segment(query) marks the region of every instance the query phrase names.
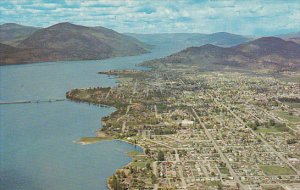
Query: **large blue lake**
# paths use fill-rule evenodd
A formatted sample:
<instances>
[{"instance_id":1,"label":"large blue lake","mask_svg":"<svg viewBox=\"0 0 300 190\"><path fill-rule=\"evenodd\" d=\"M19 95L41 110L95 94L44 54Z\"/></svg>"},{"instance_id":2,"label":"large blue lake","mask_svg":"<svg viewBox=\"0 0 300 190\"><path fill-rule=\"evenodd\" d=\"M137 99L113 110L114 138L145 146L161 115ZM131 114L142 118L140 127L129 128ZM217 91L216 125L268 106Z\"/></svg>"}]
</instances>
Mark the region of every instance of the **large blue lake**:
<instances>
[{"instance_id":1,"label":"large blue lake","mask_svg":"<svg viewBox=\"0 0 300 190\"><path fill-rule=\"evenodd\" d=\"M99 107L86 104L80 104L68 101L62 102L0 105L0 121L1 125L0 132L0 156L1 160L0 175L0 190L7 190L87 190L106 189L106 180L117 169L129 163L131 159L125 154L130 150L141 150L127 143L116 141L108 141L87 145L80 145L73 142L84 136L94 136L97 129L101 128L101 117L108 115L113 112L114 108ZM157 46L151 53L138 56L116 58L104 60L45 63L39 63L23 65L0 66L0 101L35 100L42 100L64 98L65 92L73 88L80 88L94 86L116 86L116 81L108 76L96 74L100 71L114 69L144 69L135 65L143 61L164 56L178 50L178 47L169 47Z\"/></svg>"}]
</instances>

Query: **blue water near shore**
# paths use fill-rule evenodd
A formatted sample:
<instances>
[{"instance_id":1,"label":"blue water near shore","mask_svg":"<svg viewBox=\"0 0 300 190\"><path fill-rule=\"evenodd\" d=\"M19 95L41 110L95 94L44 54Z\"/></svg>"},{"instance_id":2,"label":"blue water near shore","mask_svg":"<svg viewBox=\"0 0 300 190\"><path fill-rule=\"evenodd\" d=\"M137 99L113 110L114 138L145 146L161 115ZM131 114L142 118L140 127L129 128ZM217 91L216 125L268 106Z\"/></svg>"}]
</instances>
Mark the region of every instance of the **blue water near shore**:
<instances>
[{"instance_id":1,"label":"blue water near shore","mask_svg":"<svg viewBox=\"0 0 300 190\"><path fill-rule=\"evenodd\" d=\"M114 108L96 106L68 101L54 102L22 104L0 105L0 144L0 190L51 190L55 189L74 190L93 190L106 189L106 180L117 169L129 163L131 159L125 153L132 150L142 151L141 149L120 141L108 141L87 145L80 145L73 142L84 136L95 136L95 131L101 127L101 117L108 115L113 112ZM100 71L115 69L145 69L134 66L143 61L167 55L176 50L168 47L156 47L151 53L138 56L115 58L106 60L45 63L39 63L23 65L0 66L0 102L27 100L43 100L64 98L67 91L74 88L81 88L93 86L100 86L104 87L117 85L115 80L108 76L96 74Z\"/></svg>"}]
</instances>

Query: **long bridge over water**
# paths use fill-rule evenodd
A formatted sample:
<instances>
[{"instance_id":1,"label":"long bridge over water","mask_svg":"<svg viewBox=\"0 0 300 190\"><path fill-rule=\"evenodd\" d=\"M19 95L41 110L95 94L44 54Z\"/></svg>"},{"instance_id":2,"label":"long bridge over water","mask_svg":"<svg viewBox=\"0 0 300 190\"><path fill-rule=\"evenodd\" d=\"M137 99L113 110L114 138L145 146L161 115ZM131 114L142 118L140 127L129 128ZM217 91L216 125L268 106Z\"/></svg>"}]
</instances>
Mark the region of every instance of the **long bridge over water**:
<instances>
[{"instance_id":1,"label":"long bridge over water","mask_svg":"<svg viewBox=\"0 0 300 190\"><path fill-rule=\"evenodd\" d=\"M44 100L46 99L42 100L23 100L11 101L1 102L0 100L0 105L5 104L22 104L37 103L44 103L49 102L47 103L56 102L65 101L68 99L63 98L60 98L56 99L48 99Z\"/></svg>"}]
</instances>

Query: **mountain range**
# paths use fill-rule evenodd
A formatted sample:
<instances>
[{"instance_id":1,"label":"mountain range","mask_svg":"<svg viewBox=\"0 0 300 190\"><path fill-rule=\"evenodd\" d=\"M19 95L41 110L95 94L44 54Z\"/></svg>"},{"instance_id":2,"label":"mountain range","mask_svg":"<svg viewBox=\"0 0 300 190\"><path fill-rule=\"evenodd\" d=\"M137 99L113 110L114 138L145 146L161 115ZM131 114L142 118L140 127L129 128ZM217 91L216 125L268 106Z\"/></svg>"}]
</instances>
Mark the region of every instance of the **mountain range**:
<instances>
[{"instance_id":1,"label":"mountain range","mask_svg":"<svg viewBox=\"0 0 300 190\"><path fill-rule=\"evenodd\" d=\"M247 36L234 34L226 32L217 32L212 34L194 33L165 33L145 34L129 33L125 33L125 34L133 37L139 40L152 45L162 44L178 45L182 47L199 46L207 44L211 44L223 47L228 47L237 45L253 40L257 39L265 36ZM292 33L277 35L275 37L281 38L287 41L293 41L300 44L300 32L295 32L297 33Z\"/></svg>"},{"instance_id":2,"label":"mountain range","mask_svg":"<svg viewBox=\"0 0 300 190\"><path fill-rule=\"evenodd\" d=\"M285 34L277 35L275 36L281 38L288 41L293 41L300 44L300 31L298 32Z\"/></svg>"},{"instance_id":3,"label":"mountain range","mask_svg":"<svg viewBox=\"0 0 300 190\"><path fill-rule=\"evenodd\" d=\"M26 27L23 32L13 32L16 33L21 33L29 36L18 43L16 43L14 47L7 44L1 44L0 46L1 60L0 58L1 64L13 64L26 63L51 61L74 60L92 60L103 59L120 56L129 56L136 55L148 52L148 45L145 44L132 37L121 34L109 29L101 27L89 27L77 25L69 23L60 23L49 27L36 30L33 32L29 32ZM8 38L6 34L2 39L8 41L8 39L12 40L13 38ZM20 27L14 30L21 31ZM4 28L2 24L1 28L4 32Z\"/></svg>"},{"instance_id":4,"label":"mountain range","mask_svg":"<svg viewBox=\"0 0 300 190\"><path fill-rule=\"evenodd\" d=\"M274 37L263 37L258 39L238 45L230 47L221 47L210 44L208 44L198 47L190 47L178 52L163 58L145 62L141 65L156 66L160 64L184 64L197 65L209 68L220 66L229 66L246 68L253 69L267 69L279 71L285 70L300 69L300 44L290 41L286 41L280 38Z\"/></svg>"},{"instance_id":5,"label":"mountain range","mask_svg":"<svg viewBox=\"0 0 300 190\"><path fill-rule=\"evenodd\" d=\"M180 51L165 58L149 61L142 64L147 65L154 65L158 63L171 63L200 64L213 67L217 65L235 66L242 67L253 68L290 69L299 67L299 44L293 42L300 42L300 32L281 35L274 37L264 37L260 38L238 35L224 32L220 32L211 34L191 33L169 33L147 34L139 34L131 33L121 34L113 30L102 27L87 27L66 22L56 24L46 28L31 27L10 23L0 25L0 64L17 64L39 62L71 60L95 60L121 56L127 56L136 55L149 52L151 45L158 45L173 52Z\"/></svg>"},{"instance_id":6,"label":"mountain range","mask_svg":"<svg viewBox=\"0 0 300 190\"><path fill-rule=\"evenodd\" d=\"M197 46L207 44L212 44L220 46L227 47L243 43L248 41L252 39L249 37L233 34L225 32L218 32L216 33L209 34L195 33L168 33L148 34L144 34L126 33L126 34L146 43L154 45L163 44L167 44L174 45L182 47Z\"/></svg>"}]
</instances>

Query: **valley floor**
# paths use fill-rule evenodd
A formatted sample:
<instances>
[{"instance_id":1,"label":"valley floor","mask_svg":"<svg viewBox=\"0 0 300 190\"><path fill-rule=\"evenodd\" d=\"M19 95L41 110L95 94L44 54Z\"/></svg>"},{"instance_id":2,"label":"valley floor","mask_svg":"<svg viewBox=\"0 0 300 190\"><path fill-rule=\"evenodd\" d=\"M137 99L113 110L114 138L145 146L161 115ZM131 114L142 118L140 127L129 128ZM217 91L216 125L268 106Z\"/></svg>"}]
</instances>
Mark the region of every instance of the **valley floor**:
<instances>
[{"instance_id":1,"label":"valley floor","mask_svg":"<svg viewBox=\"0 0 300 190\"><path fill-rule=\"evenodd\" d=\"M99 88L75 89L67 93L67 98L77 101L113 106L117 108L116 112L102 119L103 125L101 131L111 138L120 139L143 147L146 153L130 153L133 158L132 163L117 171L107 182L111 189L217 189L240 189L245 190L264 189L300 189L300 110L298 105L300 101L300 85L296 82L287 82L270 77L256 76L239 72L201 72L197 66L171 65L162 65L158 68L150 71L112 71L105 74L113 74L119 77L119 85L115 88Z\"/></svg>"}]
</instances>

